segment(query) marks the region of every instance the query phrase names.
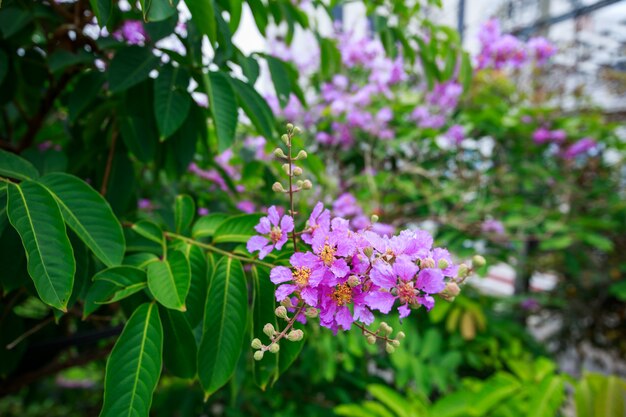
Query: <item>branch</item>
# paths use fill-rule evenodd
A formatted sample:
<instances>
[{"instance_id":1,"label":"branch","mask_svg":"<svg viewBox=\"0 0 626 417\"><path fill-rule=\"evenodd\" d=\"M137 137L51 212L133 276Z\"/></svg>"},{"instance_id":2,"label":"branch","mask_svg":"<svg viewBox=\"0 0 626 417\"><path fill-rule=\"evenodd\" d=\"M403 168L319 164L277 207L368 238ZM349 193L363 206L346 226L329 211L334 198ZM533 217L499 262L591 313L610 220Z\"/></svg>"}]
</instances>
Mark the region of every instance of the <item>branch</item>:
<instances>
[{"instance_id":1,"label":"branch","mask_svg":"<svg viewBox=\"0 0 626 417\"><path fill-rule=\"evenodd\" d=\"M100 194L103 196L105 196L107 192L108 183L112 166L113 159L115 151L117 138L117 132L115 128L115 122L112 127L111 140L111 147L110 147L102 183L101 185Z\"/></svg>"}]
</instances>

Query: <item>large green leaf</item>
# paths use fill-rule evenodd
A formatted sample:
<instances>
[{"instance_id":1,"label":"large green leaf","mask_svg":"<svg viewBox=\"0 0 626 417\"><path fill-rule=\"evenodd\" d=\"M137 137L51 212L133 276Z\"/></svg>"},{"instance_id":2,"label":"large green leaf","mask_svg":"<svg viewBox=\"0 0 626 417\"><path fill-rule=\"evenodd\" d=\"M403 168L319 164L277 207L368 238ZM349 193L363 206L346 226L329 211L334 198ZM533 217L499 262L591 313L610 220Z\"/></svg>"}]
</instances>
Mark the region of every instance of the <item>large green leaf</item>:
<instances>
[{"instance_id":1,"label":"large green leaf","mask_svg":"<svg viewBox=\"0 0 626 417\"><path fill-rule=\"evenodd\" d=\"M258 131L261 134L269 140L273 140L275 120L272 111L265 101L256 91L252 86L240 80L232 78L231 81L233 88L237 96L237 100L239 104Z\"/></svg>"},{"instance_id":2,"label":"large green leaf","mask_svg":"<svg viewBox=\"0 0 626 417\"><path fill-rule=\"evenodd\" d=\"M0 149L0 176L3 176L19 180L24 180L35 179L39 177L39 174L36 168L28 161L12 153Z\"/></svg>"},{"instance_id":3,"label":"large green leaf","mask_svg":"<svg viewBox=\"0 0 626 417\"><path fill-rule=\"evenodd\" d=\"M163 326L165 339L164 348L164 361L166 369L174 375L181 378L190 379L194 377L196 373L197 357L197 347L195 339L190 326L183 313L165 308L161 308L160 313L163 319Z\"/></svg>"},{"instance_id":4,"label":"large green leaf","mask_svg":"<svg viewBox=\"0 0 626 417\"><path fill-rule=\"evenodd\" d=\"M264 338L263 329L266 323L271 323L276 329L277 325L277 319L275 313L276 302L275 301L275 287L270 280L269 275L269 269L253 265L252 267L253 301L253 321L251 338ZM267 387L268 383L273 383L278 377L279 354L270 354L264 355L263 359L259 361L254 360L254 376L255 382L263 391ZM280 347L292 343L284 339Z\"/></svg>"},{"instance_id":5,"label":"large green leaf","mask_svg":"<svg viewBox=\"0 0 626 417\"><path fill-rule=\"evenodd\" d=\"M530 399L530 404L528 410L528 415L539 417L551 417L555 416L557 411L562 405L564 398L564 380L559 376L553 375L543 379L539 385L535 389Z\"/></svg>"},{"instance_id":6,"label":"large green leaf","mask_svg":"<svg viewBox=\"0 0 626 417\"><path fill-rule=\"evenodd\" d=\"M186 195L178 195L175 200L175 224L177 233L187 234L192 223L194 218L195 212L195 205L194 201L190 196Z\"/></svg>"},{"instance_id":7,"label":"large green leaf","mask_svg":"<svg viewBox=\"0 0 626 417\"><path fill-rule=\"evenodd\" d=\"M115 93L123 91L135 85L148 78L149 74L156 66L158 62L158 58L152 53L151 49L137 46L129 46L117 51L111 63L108 72L109 87L111 91Z\"/></svg>"},{"instance_id":8,"label":"large green leaf","mask_svg":"<svg viewBox=\"0 0 626 417\"><path fill-rule=\"evenodd\" d=\"M225 221L229 216L224 213L211 213L211 214L201 217L195 222L192 228L192 237L196 239L213 236L215 232L221 223Z\"/></svg>"},{"instance_id":9,"label":"large green leaf","mask_svg":"<svg viewBox=\"0 0 626 417\"><path fill-rule=\"evenodd\" d=\"M246 325L248 312L246 283L243 268L240 262L228 257L224 257L217 263L209 288L205 305L205 312L202 337L198 354L198 376L206 396L210 395L225 384L233 374L241 351Z\"/></svg>"},{"instance_id":10,"label":"large green leaf","mask_svg":"<svg viewBox=\"0 0 626 417\"><path fill-rule=\"evenodd\" d=\"M160 134L160 140L162 141L170 137L183 123L188 115L191 103L191 98L186 89L189 83L190 76L186 70L180 67L175 67L171 65L166 65L160 71L159 75L154 84L154 112Z\"/></svg>"},{"instance_id":11,"label":"large green leaf","mask_svg":"<svg viewBox=\"0 0 626 417\"><path fill-rule=\"evenodd\" d=\"M93 296L101 297L93 300L96 304L100 304L116 302L142 290L147 287L147 279L145 271L136 267L126 266L117 266L100 271L93 278L94 281L104 281L115 285L115 289L108 286L100 286L96 287L102 292L94 292ZM106 288L108 291L103 290Z\"/></svg>"},{"instance_id":12,"label":"large green leaf","mask_svg":"<svg viewBox=\"0 0 626 417\"><path fill-rule=\"evenodd\" d=\"M33 280L38 293L42 301L58 309L65 311L72 290L76 265L71 245L67 235L61 212L54 197L41 185L32 181L26 181L18 185L10 184L8 191L8 216L11 223L20 235L28 260L28 272Z\"/></svg>"},{"instance_id":13,"label":"large green leaf","mask_svg":"<svg viewBox=\"0 0 626 417\"><path fill-rule=\"evenodd\" d=\"M221 72L210 72L208 75L204 73L204 82L209 101L210 110L214 121L218 142L218 151L222 152L231 146L234 141L238 117L238 109L234 92L229 81L229 77L225 74Z\"/></svg>"},{"instance_id":14,"label":"large green leaf","mask_svg":"<svg viewBox=\"0 0 626 417\"><path fill-rule=\"evenodd\" d=\"M110 0L90 0L91 7L95 14L97 18L99 26L102 27L106 26L111 15L111 11L112 3Z\"/></svg>"},{"instance_id":15,"label":"large green leaf","mask_svg":"<svg viewBox=\"0 0 626 417\"><path fill-rule=\"evenodd\" d=\"M285 63L277 58L267 55L265 57L267 61L272 81L274 85L275 91L280 104L284 108L288 103L292 89L289 73Z\"/></svg>"},{"instance_id":16,"label":"large green leaf","mask_svg":"<svg viewBox=\"0 0 626 417\"><path fill-rule=\"evenodd\" d=\"M170 17L177 12L177 8L178 0L173 1L171 0L140 0L140 3L144 17L145 22L155 22L164 20Z\"/></svg>"},{"instance_id":17,"label":"large green leaf","mask_svg":"<svg viewBox=\"0 0 626 417\"><path fill-rule=\"evenodd\" d=\"M256 234L254 226L258 224L260 219L262 216L258 214L241 214L243 215L232 216L220 224L217 228L214 234L213 241L215 243L231 242L242 243L246 243L252 235Z\"/></svg>"},{"instance_id":18,"label":"large green leaf","mask_svg":"<svg viewBox=\"0 0 626 417\"><path fill-rule=\"evenodd\" d=\"M209 278L209 270L205 253L197 246L191 245L187 245L185 251L191 267L191 279L190 288L186 303L187 307L186 317L193 329L202 321L204 313L204 302L205 304Z\"/></svg>"},{"instance_id":19,"label":"large green leaf","mask_svg":"<svg viewBox=\"0 0 626 417\"><path fill-rule=\"evenodd\" d=\"M184 0L192 16L192 20L202 34L207 35L212 44L214 44L217 38L217 26L215 17L214 0Z\"/></svg>"},{"instance_id":20,"label":"large green leaf","mask_svg":"<svg viewBox=\"0 0 626 417\"><path fill-rule=\"evenodd\" d=\"M104 402L100 417L112 417L127 416L140 417L149 415L153 392L160 377L162 365L163 337L163 330L156 303L145 303L136 309L126 324L107 361L105 379Z\"/></svg>"},{"instance_id":21,"label":"large green leaf","mask_svg":"<svg viewBox=\"0 0 626 417\"><path fill-rule=\"evenodd\" d=\"M520 384L518 380L509 374L501 373L497 373L487 381L475 396L470 406L470 415L477 416L481 416L486 414L505 399L515 394L520 388Z\"/></svg>"},{"instance_id":22,"label":"large green leaf","mask_svg":"<svg viewBox=\"0 0 626 417\"><path fill-rule=\"evenodd\" d=\"M189 262L182 252L176 250L168 252L167 259L157 262L150 263L147 268L148 278L148 287L156 299L165 307L182 311L186 310L185 301L189 290L191 275Z\"/></svg>"},{"instance_id":23,"label":"large green leaf","mask_svg":"<svg viewBox=\"0 0 626 417\"><path fill-rule=\"evenodd\" d=\"M106 200L90 186L79 178L63 173L52 173L41 178L41 182L56 199L66 222L91 251L107 266L119 265L122 261L125 249L125 240L121 225L113 213L111 208Z\"/></svg>"}]
</instances>

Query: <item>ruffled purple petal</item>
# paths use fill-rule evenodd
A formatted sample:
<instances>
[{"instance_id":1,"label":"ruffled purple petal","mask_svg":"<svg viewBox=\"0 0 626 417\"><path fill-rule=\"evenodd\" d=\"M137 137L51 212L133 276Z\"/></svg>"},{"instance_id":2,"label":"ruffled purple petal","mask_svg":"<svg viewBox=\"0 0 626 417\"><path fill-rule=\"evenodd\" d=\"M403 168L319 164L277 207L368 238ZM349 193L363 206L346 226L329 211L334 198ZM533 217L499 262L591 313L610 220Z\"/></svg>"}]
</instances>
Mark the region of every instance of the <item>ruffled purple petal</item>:
<instances>
[{"instance_id":1,"label":"ruffled purple petal","mask_svg":"<svg viewBox=\"0 0 626 417\"><path fill-rule=\"evenodd\" d=\"M381 261L377 261L371 271L370 276L373 283L378 286L385 289L390 289L396 285L397 280L391 266L385 262Z\"/></svg>"},{"instance_id":2,"label":"ruffled purple petal","mask_svg":"<svg viewBox=\"0 0 626 417\"><path fill-rule=\"evenodd\" d=\"M307 286L301 289L301 294L302 298L305 302L307 304L310 306L316 306L318 303L318 290Z\"/></svg>"},{"instance_id":3,"label":"ruffled purple petal","mask_svg":"<svg viewBox=\"0 0 626 417\"><path fill-rule=\"evenodd\" d=\"M255 228L256 231L261 234L269 234L271 230L271 226L270 221L268 217L262 217L260 220L259 224L256 225Z\"/></svg>"},{"instance_id":4,"label":"ruffled purple petal","mask_svg":"<svg viewBox=\"0 0 626 417\"><path fill-rule=\"evenodd\" d=\"M286 282L291 281L293 277L290 269L286 267L282 266L277 266L272 269L270 273L270 279L272 283L276 284L280 284Z\"/></svg>"},{"instance_id":5,"label":"ruffled purple petal","mask_svg":"<svg viewBox=\"0 0 626 417\"><path fill-rule=\"evenodd\" d=\"M259 253L259 259L263 259L273 250L274 246L273 244L269 244L261 249Z\"/></svg>"},{"instance_id":6,"label":"ruffled purple petal","mask_svg":"<svg viewBox=\"0 0 626 417\"><path fill-rule=\"evenodd\" d=\"M441 292L445 287L444 277L442 271L438 269L430 268L428 269L424 269L419 272L417 280L416 285L420 290L429 294L433 294Z\"/></svg>"},{"instance_id":7,"label":"ruffled purple petal","mask_svg":"<svg viewBox=\"0 0 626 417\"><path fill-rule=\"evenodd\" d=\"M404 318L408 316L410 314L411 310L408 306L408 304L405 304L398 307L399 316L400 318Z\"/></svg>"},{"instance_id":8,"label":"ruffled purple petal","mask_svg":"<svg viewBox=\"0 0 626 417\"><path fill-rule=\"evenodd\" d=\"M275 206L271 206L268 210L268 218L272 225L277 226L279 225L280 217L278 212Z\"/></svg>"},{"instance_id":9,"label":"ruffled purple petal","mask_svg":"<svg viewBox=\"0 0 626 417\"><path fill-rule=\"evenodd\" d=\"M350 271L350 269L344 259L337 259L331 264L330 269L335 276L339 278L342 278L346 276Z\"/></svg>"},{"instance_id":10,"label":"ruffled purple petal","mask_svg":"<svg viewBox=\"0 0 626 417\"><path fill-rule=\"evenodd\" d=\"M268 239L262 236L252 236L248 241L246 246L248 251L248 252L252 253L256 251L260 251L268 242Z\"/></svg>"},{"instance_id":11,"label":"ruffled purple petal","mask_svg":"<svg viewBox=\"0 0 626 417\"><path fill-rule=\"evenodd\" d=\"M283 232L280 239L277 241L275 245L277 250L281 250L283 246L287 241L288 240L288 236L287 234Z\"/></svg>"},{"instance_id":12,"label":"ruffled purple petal","mask_svg":"<svg viewBox=\"0 0 626 417\"><path fill-rule=\"evenodd\" d=\"M370 308L378 310L385 314L389 313L395 301L395 296L389 292L381 291L376 291L368 294L365 298L366 303Z\"/></svg>"},{"instance_id":13,"label":"ruffled purple petal","mask_svg":"<svg viewBox=\"0 0 626 417\"><path fill-rule=\"evenodd\" d=\"M354 308L354 319L359 321L367 325L370 325L374 320L374 316L372 312L366 307L362 305L355 305Z\"/></svg>"},{"instance_id":14,"label":"ruffled purple petal","mask_svg":"<svg viewBox=\"0 0 626 417\"><path fill-rule=\"evenodd\" d=\"M282 285L281 285L276 289L275 294L276 300L280 302L286 298L295 291L299 288L295 285L289 284L284 284Z\"/></svg>"},{"instance_id":15,"label":"ruffled purple petal","mask_svg":"<svg viewBox=\"0 0 626 417\"><path fill-rule=\"evenodd\" d=\"M284 235L294 230L294 222L292 217L287 215L284 215L280 222L280 228Z\"/></svg>"},{"instance_id":16,"label":"ruffled purple petal","mask_svg":"<svg viewBox=\"0 0 626 417\"><path fill-rule=\"evenodd\" d=\"M422 296L418 297L418 302L426 308L426 309L430 311L434 306L435 302L434 298L432 296L426 295L427 296Z\"/></svg>"},{"instance_id":17,"label":"ruffled purple petal","mask_svg":"<svg viewBox=\"0 0 626 417\"><path fill-rule=\"evenodd\" d=\"M335 321L345 330L349 330L354 320L348 307L344 306L338 308L338 310L335 316Z\"/></svg>"},{"instance_id":18,"label":"ruffled purple petal","mask_svg":"<svg viewBox=\"0 0 626 417\"><path fill-rule=\"evenodd\" d=\"M401 255L397 257L397 258L393 266L393 270L402 280L407 281L412 280L419 269L415 263L411 261L407 255Z\"/></svg>"},{"instance_id":19,"label":"ruffled purple petal","mask_svg":"<svg viewBox=\"0 0 626 417\"><path fill-rule=\"evenodd\" d=\"M318 257L314 254L310 252L296 252L291 256L290 261L291 265L295 267L306 267L312 269L316 267L319 263L318 261Z\"/></svg>"}]
</instances>

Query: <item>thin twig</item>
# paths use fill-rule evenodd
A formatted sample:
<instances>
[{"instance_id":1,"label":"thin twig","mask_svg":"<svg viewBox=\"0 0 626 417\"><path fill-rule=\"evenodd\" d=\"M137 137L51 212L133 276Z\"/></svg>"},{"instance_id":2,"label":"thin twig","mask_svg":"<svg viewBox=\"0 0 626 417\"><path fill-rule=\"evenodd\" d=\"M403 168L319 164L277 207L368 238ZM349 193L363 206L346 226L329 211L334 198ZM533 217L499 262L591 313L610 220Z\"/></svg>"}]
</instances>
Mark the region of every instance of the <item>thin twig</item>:
<instances>
[{"instance_id":1,"label":"thin twig","mask_svg":"<svg viewBox=\"0 0 626 417\"><path fill-rule=\"evenodd\" d=\"M108 183L112 165L116 145L117 137L117 132L115 128L115 123L112 127L111 142L111 147L110 147L102 183L100 193L103 196L105 196L107 192Z\"/></svg>"},{"instance_id":2,"label":"thin twig","mask_svg":"<svg viewBox=\"0 0 626 417\"><path fill-rule=\"evenodd\" d=\"M40 330L55 319L51 316L36 325L22 334L18 337L12 342L6 345L6 349L9 350L13 349L16 346L28 337L33 334Z\"/></svg>"},{"instance_id":3,"label":"thin twig","mask_svg":"<svg viewBox=\"0 0 626 417\"><path fill-rule=\"evenodd\" d=\"M289 168L288 172L289 182L289 197L290 203L291 215L294 220L295 225L295 216L293 196L294 192L292 185L293 169L292 146L292 137L293 128L288 133L288 141L287 145L288 147L288 160ZM297 246L297 238L294 226L294 230L292 232L292 237L294 249L294 253L298 251Z\"/></svg>"},{"instance_id":4,"label":"thin twig","mask_svg":"<svg viewBox=\"0 0 626 417\"><path fill-rule=\"evenodd\" d=\"M288 331L293 327L297 318L301 313L305 306L304 302L300 301L298 306L293 316L289 321L283 330L277 335L270 339L270 343L266 346L263 346L261 349L265 351L269 350L271 345L276 343L286 336Z\"/></svg>"}]
</instances>

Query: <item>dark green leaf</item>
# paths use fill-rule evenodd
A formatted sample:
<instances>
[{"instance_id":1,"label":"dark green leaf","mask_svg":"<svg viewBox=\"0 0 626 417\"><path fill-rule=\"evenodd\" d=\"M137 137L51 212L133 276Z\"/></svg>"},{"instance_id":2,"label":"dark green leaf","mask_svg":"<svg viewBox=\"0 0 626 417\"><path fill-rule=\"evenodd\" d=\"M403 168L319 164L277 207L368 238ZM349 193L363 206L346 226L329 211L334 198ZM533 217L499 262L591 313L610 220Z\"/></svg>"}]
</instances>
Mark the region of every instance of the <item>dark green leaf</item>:
<instances>
[{"instance_id":1,"label":"dark green leaf","mask_svg":"<svg viewBox=\"0 0 626 417\"><path fill-rule=\"evenodd\" d=\"M218 152L222 152L231 146L234 142L236 126L237 126L238 112L235 96L227 75L221 72L211 72L204 75L205 87L208 95L209 103L209 107L214 121L218 142Z\"/></svg>"},{"instance_id":2,"label":"dark green leaf","mask_svg":"<svg viewBox=\"0 0 626 417\"><path fill-rule=\"evenodd\" d=\"M275 301L275 287L270 280L268 268L252 265L252 276L254 296L253 307L253 322L251 338L264 338L263 328L266 323L270 323L277 329L277 319L275 313L276 302ZM254 361L254 376L255 382L263 391L267 387L268 383L272 383L278 378L278 365L280 350L278 354L266 354L261 361ZM281 345L293 343L285 340Z\"/></svg>"},{"instance_id":3,"label":"dark green leaf","mask_svg":"<svg viewBox=\"0 0 626 417\"><path fill-rule=\"evenodd\" d=\"M186 195L178 195L175 200L175 219L176 233L182 234L186 234L188 233L195 216L195 205L194 201L190 196Z\"/></svg>"},{"instance_id":4,"label":"dark green leaf","mask_svg":"<svg viewBox=\"0 0 626 417\"><path fill-rule=\"evenodd\" d=\"M205 216L199 218L194 224L192 230L192 237L195 239L214 236L215 232L221 223L229 217L227 214L221 213L212 213Z\"/></svg>"},{"instance_id":5,"label":"dark green leaf","mask_svg":"<svg viewBox=\"0 0 626 417\"><path fill-rule=\"evenodd\" d=\"M39 177L39 174L36 169L31 163L15 154L0 149L0 175L3 176L19 180L24 180L35 179Z\"/></svg>"},{"instance_id":6,"label":"dark green leaf","mask_svg":"<svg viewBox=\"0 0 626 417\"><path fill-rule=\"evenodd\" d=\"M187 117L191 103L191 98L186 90L190 78L188 72L180 67L175 67L171 65L166 65L161 70L154 84L154 112L160 134L160 140L163 141L172 135L175 131L179 129Z\"/></svg>"},{"instance_id":7,"label":"dark green leaf","mask_svg":"<svg viewBox=\"0 0 626 417\"><path fill-rule=\"evenodd\" d=\"M202 34L207 35L213 45L217 39L217 29L214 6L213 0L184 0L192 16L192 19L194 23L198 28Z\"/></svg>"},{"instance_id":8,"label":"dark green leaf","mask_svg":"<svg viewBox=\"0 0 626 417\"><path fill-rule=\"evenodd\" d=\"M232 85L237 97L238 105L243 109L258 131L261 134L269 140L274 138L274 128L275 121L272 111L265 101L256 91L252 86L240 80L231 78Z\"/></svg>"},{"instance_id":9,"label":"dark green leaf","mask_svg":"<svg viewBox=\"0 0 626 417\"><path fill-rule=\"evenodd\" d=\"M151 49L137 46L129 46L117 51L111 63L108 72L109 87L111 92L115 93L123 91L135 85L148 78L149 74L156 66L158 62L158 58L152 53Z\"/></svg>"},{"instance_id":10,"label":"dark green leaf","mask_svg":"<svg viewBox=\"0 0 626 417\"><path fill-rule=\"evenodd\" d=\"M196 373L197 355L197 347L195 339L189 324L183 313L165 308L159 308L163 321L163 327L165 339L163 354L166 369L174 375L181 378L190 379L194 378Z\"/></svg>"},{"instance_id":11,"label":"dark green leaf","mask_svg":"<svg viewBox=\"0 0 626 417\"><path fill-rule=\"evenodd\" d=\"M243 214L241 215L233 216L222 222L214 233L213 242L218 243L228 242L245 243L256 233L253 226L256 226L262 216L258 214Z\"/></svg>"},{"instance_id":12,"label":"dark green leaf","mask_svg":"<svg viewBox=\"0 0 626 417\"><path fill-rule=\"evenodd\" d=\"M147 268L148 278L148 287L156 299L163 305L168 308L182 311L186 311L185 301L190 287L191 274L189 262L182 252L176 250L168 252L167 259L157 262L150 263Z\"/></svg>"}]
</instances>

